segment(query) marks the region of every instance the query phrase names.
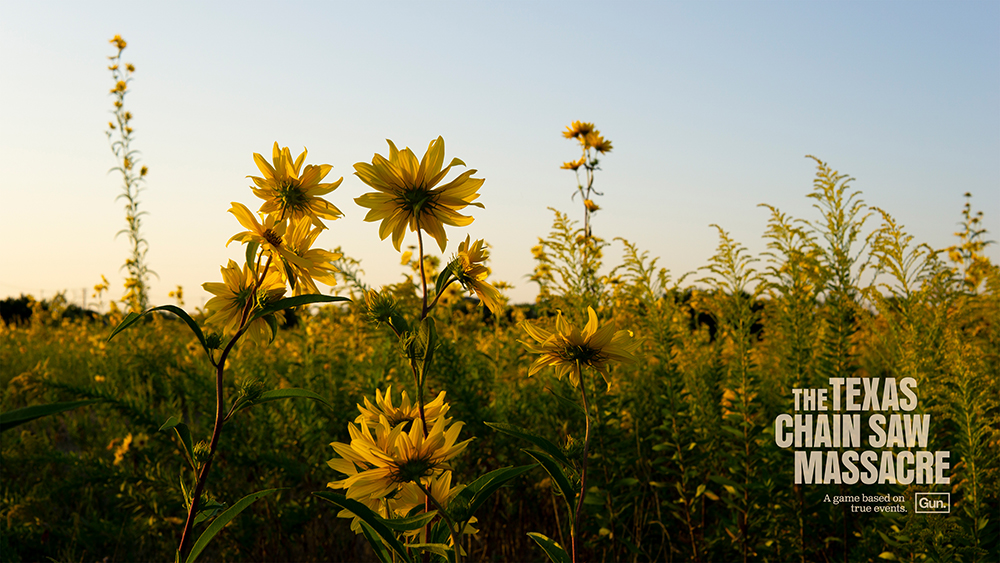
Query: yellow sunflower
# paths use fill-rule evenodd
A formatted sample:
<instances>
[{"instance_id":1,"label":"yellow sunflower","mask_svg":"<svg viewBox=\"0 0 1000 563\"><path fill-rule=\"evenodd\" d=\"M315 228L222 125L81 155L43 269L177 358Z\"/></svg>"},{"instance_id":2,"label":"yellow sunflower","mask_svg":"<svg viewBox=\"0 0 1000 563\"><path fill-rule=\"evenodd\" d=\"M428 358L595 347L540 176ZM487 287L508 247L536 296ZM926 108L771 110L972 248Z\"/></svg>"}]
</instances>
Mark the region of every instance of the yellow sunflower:
<instances>
[{"instance_id":1,"label":"yellow sunflower","mask_svg":"<svg viewBox=\"0 0 1000 563\"><path fill-rule=\"evenodd\" d=\"M235 261L229 260L228 265L221 269L224 282L205 282L203 288L214 295L206 304L205 308L208 312L207 324L216 326L225 334L234 334L239 330L245 308L250 301L255 309L262 303L267 304L280 298L285 293L285 286L277 270L273 268L268 271L260 287L255 291L255 274L246 264L241 268ZM253 342L264 343L269 342L270 332L265 320L261 318L252 322L245 333Z\"/></svg>"},{"instance_id":2,"label":"yellow sunflower","mask_svg":"<svg viewBox=\"0 0 1000 563\"><path fill-rule=\"evenodd\" d=\"M402 424L392 427L383 414L376 426L376 436L387 436L383 444L377 443L368 429L368 423L365 419L359 423L360 431L351 430L352 440L349 453L334 443L335 450L346 460L354 464L357 471L343 480L330 485L347 489L348 498L361 499L367 497L384 498L395 493L406 483L438 474L450 468L449 461L465 450L471 439L456 443L463 424L458 422L448 428L448 418L439 417L425 437L423 423L419 418L413 419L407 432ZM334 464L331 459L331 467L348 469L344 463Z\"/></svg>"},{"instance_id":3,"label":"yellow sunflower","mask_svg":"<svg viewBox=\"0 0 1000 563\"><path fill-rule=\"evenodd\" d=\"M343 480L328 483L328 487L336 489L346 488L348 497L363 503L382 517L388 518L395 504L394 499L384 499L385 494L375 495L358 487L349 488L349 480L375 467L368 456L362 455L366 451L377 450L383 452L392 450L394 442L402 431L402 426L395 429L389 425L376 422L373 426L375 430L374 436L367 424L362 424L360 428L352 424L348 425L351 441L350 445L337 442L331 444L338 456L326 462L331 468L346 476ZM360 519L349 510L345 509L338 513L338 517L353 518L351 529L357 533L361 532Z\"/></svg>"},{"instance_id":4,"label":"yellow sunflower","mask_svg":"<svg viewBox=\"0 0 1000 563\"><path fill-rule=\"evenodd\" d=\"M613 323L600 327L594 308L588 307L589 320L582 332L564 319L561 312L557 313L555 332L550 332L535 325L528 321L522 321L521 326L534 342L521 341L529 351L540 355L529 369L529 377L548 366L554 366L558 378L568 374L573 385L579 384L576 366L590 366L601 374L610 388L608 368L609 362L632 362L636 360L634 353L641 343L633 338L630 330L615 330Z\"/></svg>"},{"instance_id":5,"label":"yellow sunflower","mask_svg":"<svg viewBox=\"0 0 1000 563\"><path fill-rule=\"evenodd\" d=\"M438 136L429 146L420 163L409 148L399 151L390 139L389 159L375 153L371 164L360 162L354 165L356 175L365 183L377 191L364 194L354 200L359 205L370 209L364 221L380 221L379 236L384 241L391 232L393 245L398 252L407 227L412 232L422 229L435 239L443 252L447 243L444 225L465 226L473 222L473 218L456 212L470 205L482 208L482 204L473 202L479 195L477 191L485 180L470 177L478 171L472 168L446 184L435 188L455 165L465 166L464 162L456 157L443 169L445 146L443 138Z\"/></svg>"},{"instance_id":6,"label":"yellow sunflower","mask_svg":"<svg viewBox=\"0 0 1000 563\"><path fill-rule=\"evenodd\" d=\"M573 121L571 125L567 127L563 134L564 138L579 138L585 136L594 130L594 124L589 122Z\"/></svg>"},{"instance_id":7,"label":"yellow sunflower","mask_svg":"<svg viewBox=\"0 0 1000 563\"><path fill-rule=\"evenodd\" d=\"M611 152L612 148L612 144L610 141L603 138L598 130L595 130L582 137L582 142L585 148L592 148L601 153Z\"/></svg>"},{"instance_id":8,"label":"yellow sunflower","mask_svg":"<svg viewBox=\"0 0 1000 563\"><path fill-rule=\"evenodd\" d=\"M420 480L425 489L429 491L435 501L447 510L451 501L464 489L464 485L452 486L452 471L445 471L438 476L426 477ZM393 507L398 517L405 517L415 508L426 506L425 501L427 497L416 483L406 483L394 499ZM472 525L477 522L477 517L472 517L463 530L463 535L477 534L478 530ZM415 535L424 531L424 529L407 532L407 535ZM452 540L449 536L449 546Z\"/></svg>"},{"instance_id":9,"label":"yellow sunflower","mask_svg":"<svg viewBox=\"0 0 1000 563\"><path fill-rule=\"evenodd\" d=\"M496 288L484 281L490 270L482 264L489 257L482 239L470 244L471 237L467 236L466 240L459 245L457 256L457 267L455 274L461 284L467 289L473 291L494 315L499 315L502 309L502 296Z\"/></svg>"},{"instance_id":10,"label":"yellow sunflower","mask_svg":"<svg viewBox=\"0 0 1000 563\"><path fill-rule=\"evenodd\" d=\"M319 294L315 280L333 287L337 282L334 274L337 270L332 261L341 258L341 254L311 247L323 229L316 227L307 219L291 220L289 227L284 234L282 247L286 261L283 274L293 289L293 295L312 294Z\"/></svg>"},{"instance_id":11,"label":"yellow sunflower","mask_svg":"<svg viewBox=\"0 0 1000 563\"><path fill-rule=\"evenodd\" d=\"M370 402L367 397L363 397L364 405L357 405L361 414L356 418L355 422L359 423L364 420L370 423L377 423L383 415L392 427L402 424L409 423L416 419L420 418L419 407L417 403L411 401L406 391L402 390L399 407L394 406L392 398L392 386L390 385L383 396L381 390L376 390L375 403ZM446 392L442 391L434 400L424 404L424 414L428 424L432 425L450 409L450 405L444 402Z\"/></svg>"},{"instance_id":12,"label":"yellow sunflower","mask_svg":"<svg viewBox=\"0 0 1000 563\"><path fill-rule=\"evenodd\" d=\"M586 162L586 157L581 157L580 159L573 161L566 162L559 168L563 169L574 170L578 170L579 167L583 166Z\"/></svg>"},{"instance_id":13,"label":"yellow sunflower","mask_svg":"<svg viewBox=\"0 0 1000 563\"><path fill-rule=\"evenodd\" d=\"M307 153L306 149L293 161L288 147L280 149L276 141L272 150L272 160L270 164L260 153L254 153L254 160L264 177L249 176L257 187L251 189L256 196L264 200L260 211L274 217L278 221L292 218L297 219L308 217L317 228L325 228L320 218L335 220L343 215L339 209L320 197L336 189L341 184L343 177L332 183L320 183L333 167L328 164L302 166Z\"/></svg>"},{"instance_id":14,"label":"yellow sunflower","mask_svg":"<svg viewBox=\"0 0 1000 563\"><path fill-rule=\"evenodd\" d=\"M259 222L253 213L245 206L238 202L231 202L232 206L229 210L247 230L236 234L227 241L227 246L234 241L245 243L257 242L264 254L270 256L276 268L280 267L280 260L288 254L283 247L283 239L288 224L283 221L277 221L274 216L269 215L262 217L263 223Z\"/></svg>"}]
</instances>

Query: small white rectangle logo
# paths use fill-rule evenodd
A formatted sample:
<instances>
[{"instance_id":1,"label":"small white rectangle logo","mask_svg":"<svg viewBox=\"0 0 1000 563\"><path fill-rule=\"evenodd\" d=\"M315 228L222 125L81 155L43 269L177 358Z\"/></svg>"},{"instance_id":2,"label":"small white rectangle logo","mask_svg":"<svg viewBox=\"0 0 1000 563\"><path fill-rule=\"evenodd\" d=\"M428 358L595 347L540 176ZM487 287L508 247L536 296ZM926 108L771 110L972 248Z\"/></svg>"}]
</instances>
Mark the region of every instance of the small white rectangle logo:
<instances>
[{"instance_id":1,"label":"small white rectangle logo","mask_svg":"<svg viewBox=\"0 0 1000 563\"><path fill-rule=\"evenodd\" d=\"M950 513L950 493L915 493L915 513Z\"/></svg>"}]
</instances>

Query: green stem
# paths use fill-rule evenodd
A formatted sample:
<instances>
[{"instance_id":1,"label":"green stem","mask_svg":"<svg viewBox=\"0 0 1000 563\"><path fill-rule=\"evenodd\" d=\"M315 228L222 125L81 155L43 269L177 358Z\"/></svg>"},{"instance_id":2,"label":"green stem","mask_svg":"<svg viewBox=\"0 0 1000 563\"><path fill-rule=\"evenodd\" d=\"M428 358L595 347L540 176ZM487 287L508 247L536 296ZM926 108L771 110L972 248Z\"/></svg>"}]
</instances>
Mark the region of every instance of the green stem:
<instances>
[{"instance_id":1,"label":"green stem","mask_svg":"<svg viewBox=\"0 0 1000 563\"><path fill-rule=\"evenodd\" d=\"M445 510L431 494L429 490L421 483L420 479L416 479L416 484L425 495L427 500L437 509L448 527L454 546L454 563L461 563L461 531L456 532L456 527Z\"/></svg>"},{"instance_id":2,"label":"green stem","mask_svg":"<svg viewBox=\"0 0 1000 563\"><path fill-rule=\"evenodd\" d=\"M420 320L423 320L427 315L429 311L428 304L427 288L424 261L424 251L422 239L422 232L419 223L419 216L416 221L418 241L419 259L422 293L422 310Z\"/></svg>"},{"instance_id":3,"label":"green stem","mask_svg":"<svg viewBox=\"0 0 1000 563\"><path fill-rule=\"evenodd\" d=\"M245 305L242 314L240 328L224 349L216 366L216 418L207 458L199 472L178 550L182 558L186 553L191 545L194 520L198 510L198 505L206 484L208 476L221 435L223 426L227 417L225 410L223 380L225 366L228 356L239 339L244 333L248 327L247 321L254 306L254 297L264 278L265 274L271 263L270 255L259 280L255 281L254 288Z\"/></svg>"},{"instance_id":4,"label":"green stem","mask_svg":"<svg viewBox=\"0 0 1000 563\"><path fill-rule=\"evenodd\" d=\"M575 510L571 530L571 537L572 559L573 563L577 563L577 546L578 532L583 502L586 493L587 469L587 461L589 448L591 427L589 416L589 409L586 392L585 384L579 362L577 362L576 367L577 376L579 380L585 417L585 438L581 466L581 489Z\"/></svg>"}]
</instances>

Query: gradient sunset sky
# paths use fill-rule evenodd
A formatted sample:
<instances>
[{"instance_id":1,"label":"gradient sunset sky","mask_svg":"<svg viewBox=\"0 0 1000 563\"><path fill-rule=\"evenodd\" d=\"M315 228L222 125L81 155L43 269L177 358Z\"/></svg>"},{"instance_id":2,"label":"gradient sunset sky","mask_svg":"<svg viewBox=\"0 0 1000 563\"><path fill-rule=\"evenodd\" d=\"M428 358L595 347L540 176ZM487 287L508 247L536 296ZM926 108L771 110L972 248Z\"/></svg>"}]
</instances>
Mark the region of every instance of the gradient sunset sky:
<instances>
[{"instance_id":1,"label":"gradient sunset sky","mask_svg":"<svg viewBox=\"0 0 1000 563\"><path fill-rule=\"evenodd\" d=\"M225 242L242 227L227 211L234 200L258 208L246 175L258 175L251 153L269 154L273 142L309 153L307 163L334 165L330 178L346 177L328 199L346 213L317 242L361 260L369 285L400 281L399 255L352 199L370 190L353 173L353 164L388 152L387 138L422 155L431 139L444 136L447 158L459 157L486 179L471 227L449 229L448 258L468 233L491 244L493 277L512 283L514 302L533 300L531 247L550 230L552 206L582 220L574 175L559 166L579 156L577 145L560 134L573 120L593 121L615 148L603 161L594 186L605 193L592 227L601 238L625 237L656 258L676 277L707 264L718 243L715 222L756 255L765 249L766 202L802 219L819 219L808 198L815 171L811 153L853 178L866 203L889 211L919 241L940 249L953 243L966 191L997 241L1000 233L1000 2L286 2L0 2L0 209L0 298L28 293L45 298L64 288L75 303L105 274L119 297L128 240L114 235L125 226L115 165L105 134L113 99L106 57L116 52L107 40L119 33L129 42L123 58L137 67L125 105L134 115L135 146L150 171L141 203L153 277L151 303L165 305L174 286L183 285L189 310L206 302L202 282L221 280L219 268L242 250ZM621 244L606 250L606 265L620 264ZM987 254L1000 262L997 244Z\"/></svg>"}]
</instances>

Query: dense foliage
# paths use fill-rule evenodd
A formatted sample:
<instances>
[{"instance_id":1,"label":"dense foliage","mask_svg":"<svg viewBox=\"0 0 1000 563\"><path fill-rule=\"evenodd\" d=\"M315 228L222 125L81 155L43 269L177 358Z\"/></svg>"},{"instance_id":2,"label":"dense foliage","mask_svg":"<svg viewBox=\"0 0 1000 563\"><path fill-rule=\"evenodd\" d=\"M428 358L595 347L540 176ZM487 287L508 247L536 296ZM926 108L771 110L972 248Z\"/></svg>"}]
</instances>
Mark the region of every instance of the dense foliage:
<instances>
[{"instance_id":1,"label":"dense foliage","mask_svg":"<svg viewBox=\"0 0 1000 563\"><path fill-rule=\"evenodd\" d=\"M586 377L594 426L582 533L584 561L870 561L879 560L996 561L1000 528L1000 273L982 254L985 232L967 206L958 245L943 253L915 243L886 211L865 206L847 178L817 160L814 221L800 221L770 207L766 254L756 258L721 228L719 248L697 281L675 280L634 244L587 236L558 211L552 232L535 249L540 300L494 316L459 294L450 294L433 310L439 339L427 394L446 390L452 416L466 424L463 436L476 438L453 466L464 483L495 468L532 463L523 441L485 425L486 421L512 424L565 446L568 458L579 458L584 419L570 382L553 378L549 370L529 378L530 357L518 321L550 322L558 309L582 326L587 308L642 338L641 362L612 368L610 388L600 378ZM3 413L35 404L88 399L99 401L4 431L0 456L0 559L7 561L74 560L159 561L174 550L184 514L181 445L174 433L157 430L172 415L183 419L196 437L211 433L215 382L197 340L177 318L152 315L126 338L106 339L121 317L80 314L57 301L8 300L12 314L0 330L0 384ZM372 550L329 505L311 494L340 477L327 466L333 440L344 442L361 398L388 386L413 390L408 363L393 335L367 322L362 287L345 258L341 278L354 303L329 305L290 315L270 346L240 345L228 359L227 397L256 386L309 389L329 401L281 400L241 412L226 429L207 491L209 502L233 504L249 490L283 488L245 511L207 548L210 560L374 561ZM824 502L825 495L845 494L843 485L793 485L792 452L775 446L773 420L792 409L792 388L825 387L830 377L915 378L919 385L919 412L932 414L931 449L951 451L951 485L871 485L865 491L906 496L930 490L951 492L953 508L946 516L903 513L850 514L848 505ZM467 544L471 561L543 561L547 558L525 533L538 531L567 546L569 527L553 481L538 467L499 491L478 514L479 531ZM410 281L386 288L406 310L420 310L418 283ZM623 247L620 265L606 269L604 254Z\"/></svg>"}]
</instances>

